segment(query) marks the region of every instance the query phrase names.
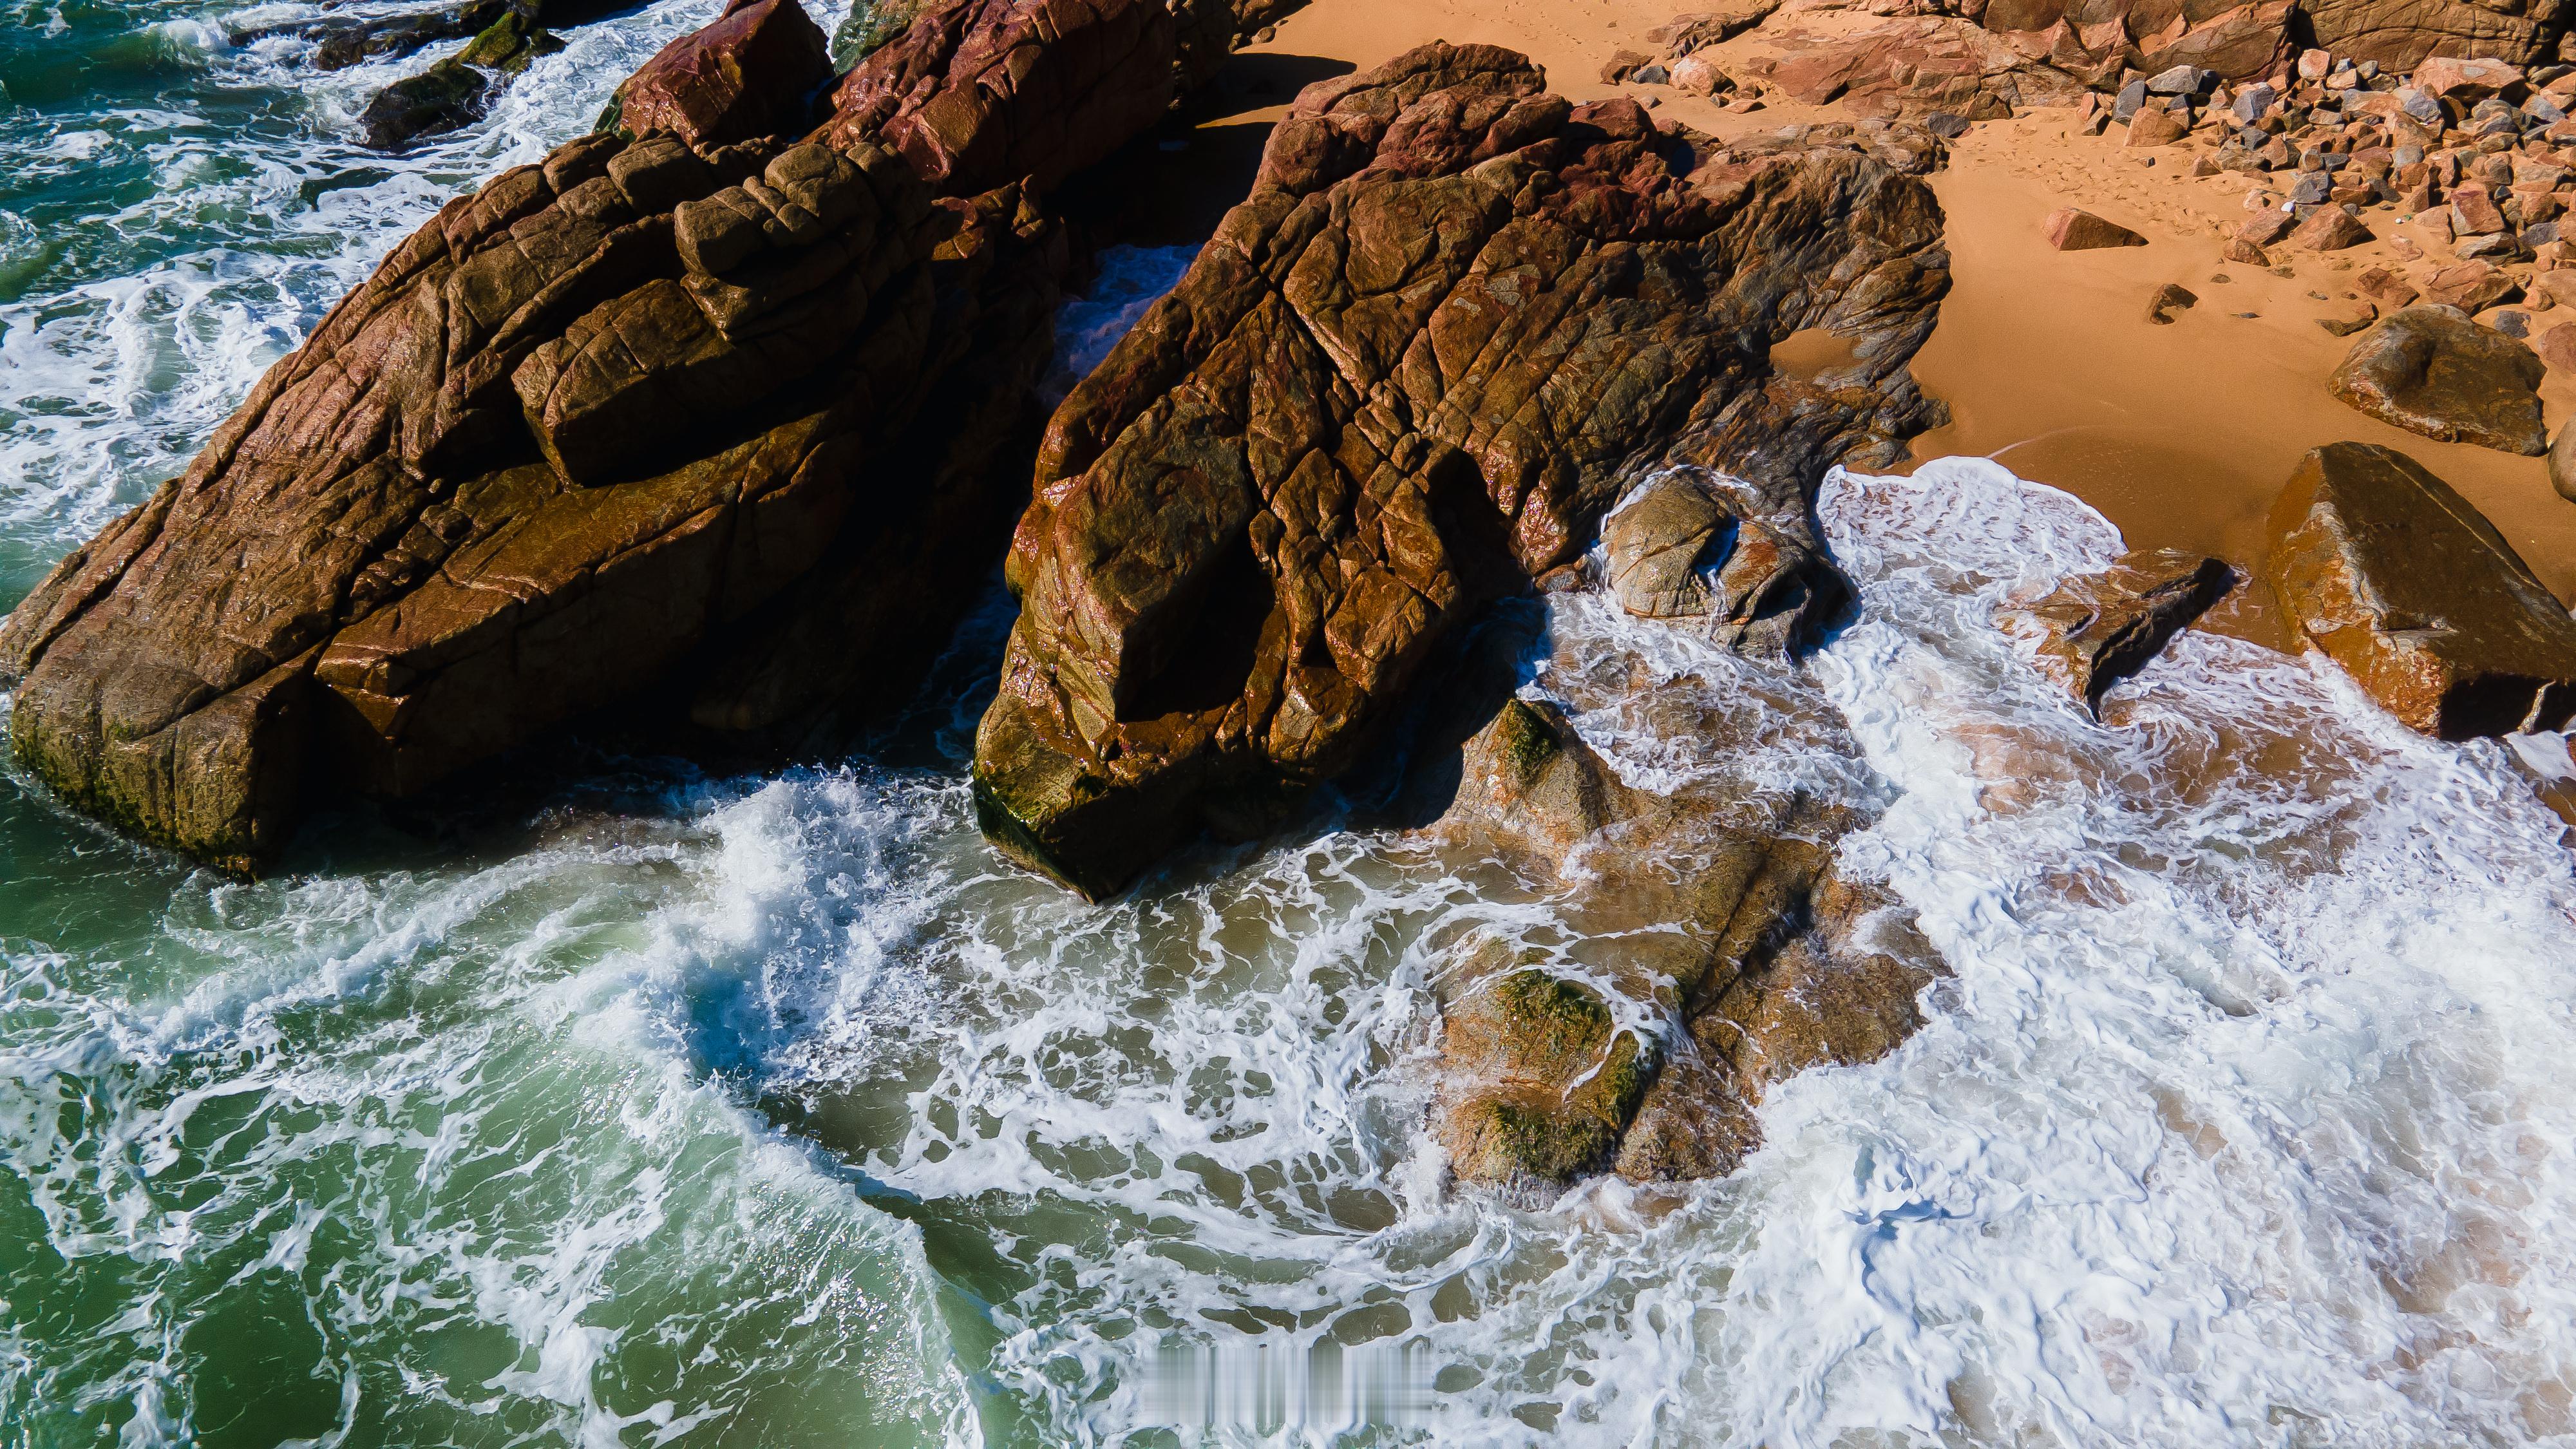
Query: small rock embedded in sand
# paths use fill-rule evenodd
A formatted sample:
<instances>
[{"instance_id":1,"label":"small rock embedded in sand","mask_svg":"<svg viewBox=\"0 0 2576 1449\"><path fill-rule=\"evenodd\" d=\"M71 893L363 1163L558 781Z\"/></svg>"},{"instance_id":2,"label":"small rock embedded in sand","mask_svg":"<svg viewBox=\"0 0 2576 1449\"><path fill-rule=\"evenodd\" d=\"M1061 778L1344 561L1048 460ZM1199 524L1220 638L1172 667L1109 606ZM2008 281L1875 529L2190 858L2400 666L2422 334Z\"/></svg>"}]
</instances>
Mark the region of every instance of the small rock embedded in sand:
<instances>
[{"instance_id":1,"label":"small rock embedded in sand","mask_svg":"<svg viewBox=\"0 0 2576 1449\"><path fill-rule=\"evenodd\" d=\"M2141 109L2129 122L2123 145L2133 148L2171 145L2187 135L2188 125L2171 110L2150 107Z\"/></svg>"},{"instance_id":2,"label":"small rock embedded in sand","mask_svg":"<svg viewBox=\"0 0 2576 1449\"><path fill-rule=\"evenodd\" d=\"M2550 368L2561 372L2576 373L2576 323L2563 323L2543 331L2534 346L2534 350Z\"/></svg>"},{"instance_id":3,"label":"small rock embedded in sand","mask_svg":"<svg viewBox=\"0 0 2576 1449\"><path fill-rule=\"evenodd\" d=\"M1612 86L1623 84L1639 69L1650 63L1650 57L1628 50L1617 50L1599 71L1599 80L1603 85Z\"/></svg>"},{"instance_id":4,"label":"small rock embedded in sand","mask_svg":"<svg viewBox=\"0 0 2576 1449\"><path fill-rule=\"evenodd\" d=\"M2318 319L2317 324L2320 328L2337 337L2349 336L2370 326L2379 317L2378 308L2365 301L2355 301Z\"/></svg>"},{"instance_id":5,"label":"small rock embedded in sand","mask_svg":"<svg viewBox=\"0 0 2576 1449\"><path fill-rule=\"evenodd\" d=\"M2151 298L2146 311L2146 320L2152 323L2169 325L2177 319L2170 312L2191 309L2198 301L2197 295L2176 283L2165 283Z\"/></svg>"},{"instance_id":6,"label":"small rock embedded in sand","mask_svg":"<svg viewBox=\"0 0 2576 1449\"><path fill-rule=\"evenodd\" d=\"M2553 489L2563 498L2576 503L2576 425L2562 425L2561 431L2548 459L2548 473Z\"/></svg>"},{"instance_id":7,"label":"small rock embedded in sand","mask_svg":"<svg viewBox=\"0 0 2576 1449\"><path fill-rule=\"evenodd\" d=\"M2296 228L2291 238L2293 244L2309 250L2322 251L2341 250L2373 239L2372 232L2356 217L2339 207L2325 207L2312 214Z\"/></svg>"},{"instance_id":8,"label":"small rock embedded in sand","mask_svg":"<svg viewBox=\"0 0 2576 1449\"><path fill-rule=\"evenodd\" d=\"M2361 272L2356 279L2356 285L2362 293L2383 307L2393 310L2412 305L2421 295L2418 289L2398 274L2384 267L2371 267Z\"/></svg>"},{"instance_id":9,"label":"small rock embedded in sand","mask_svg":"<svg viewBox=\"0 0 2576 1449\"><path fill-rule=\"evenodd\" d=\"M2069 207L2053 212L2044 222L2044 233L2051 246L2059 251L2082 250L2147 245L2147 238L2127 228L2080 209Z\"/></svg>"},{"instance_id":10,"label":"small rock embedded in sand","mask_svg":"<svg viewBox=\"0 0 2576 1449\"><path fill-rule=\"evenodd\" d=\"M2295 216L2285 211L2274 209L2255 214L2239 226L2234 234L2237 238L2259 248L2274 245L2288 237L2298 224Z\"/></svg>"},{"instance_id":11,"label":"small rock embedded in sand","mask_svg":"<svg viewBox=\"0 0 2576 1449\"><path fill-rule=\"evenodd\" d=\"M2231 238L2222 248L2221 255L2223 260L2267 268L2271 263L2268 255L2263 248L2238 235Z\"/></svg>"},{"instance_id":12,"label":"small rock embedded in sand","mask_svg":"<svg viewBox=\"0 0 2576 1449\"><path fill-rule=\"evenodd\" d=\"M2425 305L2393 312L2360 338L2329 379L2333 394L2348 405L2400 428L2438 441L2471 443L2536 458L2548 450L2537 389L2546 373L2541 360L2523 343L2475 321L2455 306Z\"/></svg>"}]
</instances>

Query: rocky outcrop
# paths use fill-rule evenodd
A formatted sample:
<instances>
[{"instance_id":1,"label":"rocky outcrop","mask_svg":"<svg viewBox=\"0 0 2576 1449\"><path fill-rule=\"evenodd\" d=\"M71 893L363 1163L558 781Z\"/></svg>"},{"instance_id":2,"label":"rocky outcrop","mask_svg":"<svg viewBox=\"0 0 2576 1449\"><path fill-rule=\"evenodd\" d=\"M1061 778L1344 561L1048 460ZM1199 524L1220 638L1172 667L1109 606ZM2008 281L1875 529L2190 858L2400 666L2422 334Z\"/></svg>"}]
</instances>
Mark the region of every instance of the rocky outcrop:
<instances>
[{"instance_id":1,"label":"rocky outcrop","mask_svg":"<svg viewBox=\"0 0 2576 1449\"><path fill-rule=\"evenodd\" d=\"M2493 57L2524 64L2545 58L2573 18L2565 5L2546 0L2537 5L2505 0L2301 0L2300 7L2316 46L2340 57L2369 60L2397 69L2411 69L2429 57Z\"/></svg>"},{"instance_id":2,"label":"rocky outcrop","mask_svg":"<svg viewBox=\"0 0 2576 1449\"><path fill-rule=\"evenodd\" d=\"M1847 598L1838 574L1818 566L1810 542L1776 533L1758 517L1738 517L1747 510L1730 506L1722 483L1714 490L1699 477L1679 472L1661 475L1605 520L1602 530L1612 591L1629 614L1662 619L1706 619L1709 634L1728 645L1777 655L1798 645L1801 633Z\"/></svg>"},{"instance_id":3,"label":"rocky outcrop","mask_svg":"<svg viewBox=\"0 0 2576 1449\"><path fill-rule=\"evenodd\" d=\"M969 193L1033 176L1043 189L1101 158L1161 118L1173 100L1179 33L1173 14L1158 0L1023 0L1016 4L948 5L927 13L900 38L878 49L834 88L824 139L835 144L870 136L900 153L934 185Z\"/></svg>"},{"instance_id":4,"label":"rocky outcrop","mask_svg":"<svg viewBox=\"0 0 2576 1449\"><path fill-rule=\"evenodd\" d=\"M1009 854L1094 896L1112 892L1201 823L1259 830L1283 804L1351 763L1442 634L1488 599L1575 560L1627 480L1659 466L1696 463L1733 476L1725 506L1781 542L1783 570L1827 578L1806 505L1827 461L1887 460L1935 415L1904 371L1948 279L1929 190L1859 150L1777 137L1735 152L1656 125L1632 102L1569 105L1517 54L1436 44L1303 94L1271 137L1255 186L1181 280L1056 413L1005 571L1022 602L998 697L979 732L976 790L987 831ZM1770 373L1768 344L1815 325L1855 339L1856 366L1812 383Z\"/></svg>"},{"instance_id":5,"label":"rocky outcrop","mask_svg":"<svg viewBox=\"0 0 2576 1449\"><path fill-rule=\"evenodd\" d=\"M2271 511L2268 580L2296 627L2400 720L2417 730L2446 740L2564 726L2576 709L2576 623L2488 521L2436 476L2402 454L2375 445L2337 442L2305 456Z\"/></svg>"},{"instance_id":6,"label":"rocky outcrop","mask_svg":"<svg viewBox=\"0 0 2576 1449\"><path fill-rule=\"evenodd\" d=\"M694 146L672 132L584 137L455 201L399 248L263 381L183 475L71 556L0 627L0 675L19 682L10 730L15 757L74 803L152 839L237 871L269 862L312 797L412 793L587 711L624 701L734 739L761 739L861 687L892 699L946 635L1020 507L1037 424L1027 399L1047 359L1063 244L1017 184L962 192L925 176L886 146L833 129L834 144L775 136ZM740 79L690 92L670 112L702 137L742 134L802 91L810 54L743 41L700 75ZM793 22L764 0L716 27L735 36ZM977 14L1036 10L1040 0L955 0ZM1031 134L1039 122L1006 109L995 122ZM938 112L944 90L923 83L917 109Z\"/></svg>"},{"instance_id":7,"label":"rocky outcrop","mask_svg":"<svg viewBox=\"0 0 2576 1449\"><path fill-rule=\"evenodd\" d=\"M2547 368L2524 342L2477 323L2465 312L2452 306L2424 305L2394 311L2361 335L2329 380L2334 396L2356 409L2398 427L2438 441L2471 443L2531 457L2548 451L2538 389Z\"/></svg>"},{"instance_id":8,"label":"rocky outcrop","mask_svg":"<svg viewBox=\"0 0 2576 1449\"><path fill-rule=\"evenodd\" d=\"M458 53L381 90L361 113L359 125L366 144L377 149L392 149L423 135L455 128L482 115L501 83L525 70L538 57L561 48L561 43L515 10L505 10Z\"/></svg>"},{"instance_id":9,"label":"rocky outcrop","mask_svg":"<svg viewBox=\"0 0 2576 1449\"><path fill-rule=\"evenodd\" d=\"M2118 680L2136 672L2160 652L2168 640L2226 595L2236 578L2221 560L2168 548L2128 554L2102 572L2068 577L2046 596L1999 610L2000 623L2038 639L2040 666L2099 716L2102 695Z\"/></svg>"},{"instance_id":10,"label":"rocky outcrop","mask_svg":"<svg viewBox=\"0 0 2576 1449\"><path fill-rule=\"evenodd\" d=\"M1944 968L1905 908L1883 889L1848 878L1835 868L1835 841L1864 820L1853 810L1805 799L1742 799L1691 787L1668 797L1624 785L1551 704L1513 698L1466 745L1454 802L1436 830L1458 844L1513 860L1527 873L1576 883L1560 907L1590 938L1620 941L1618 953L1578 964L1483 933L1457 943L1439 977L1444 983L1433 1123L1458 1177L1485 1184L1554 1183L1609 1168L1640 1182L1722 1176L1761 1140L1753 1112L1769 1086L1812 1066L1872 1061L1920 1026L1919 994Z\"/></svg>"},{"instance_id":11,"label":"rocky outcrop","mask_svg":"<svg viewBox=\"0 0 2576 1449\"><path fill-rule=\"evenodd\" d=\"M620 85L616 93L617 125L626 134L666 133L691 146L717 146L765 135L797 133L810 122L813 95L833 78L825 38L797 0L731 0L715 23L672 41Z\"/></svg>"}]
</instances>

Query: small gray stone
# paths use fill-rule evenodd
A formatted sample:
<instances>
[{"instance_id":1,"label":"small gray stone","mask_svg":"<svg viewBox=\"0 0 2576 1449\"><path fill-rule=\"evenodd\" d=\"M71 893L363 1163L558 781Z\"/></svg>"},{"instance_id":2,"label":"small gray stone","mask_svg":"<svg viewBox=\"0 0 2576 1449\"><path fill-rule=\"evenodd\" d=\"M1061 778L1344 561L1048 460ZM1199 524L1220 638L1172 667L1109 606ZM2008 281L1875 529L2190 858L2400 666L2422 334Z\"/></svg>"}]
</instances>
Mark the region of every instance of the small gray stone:
<instances>
[{"instance_id":1,"label":"small gray stone","mask_svg":"<svg viewBox=\"0 0 2576 1449\"><path fill-rule=\"evenodd\" d=\"M2215 84L2217 78L2214 72L2184 64L2171 67L2148 80L2145 85L2151 93L2166 95L2183 95L2198 94Z\"/></svg>"},{"instance_id":2,"label":"small gray stone","mask_svg":"<svg viewBox=\"0 0 2576 1449\"><path fill-rule=\"evenodd\" d=\"M1954 139L1965 134L1969 127L1969 121L1964 117L1952 112L1934 112L1925 119L1925 127L1935 135L1945 139Z\"/></svg>"},{"instance_id":3,"label":"small gray stone","mask_svg":"<svg viewBox=\"0 0 2576 1449\"><path fill-rule=\"evenodd\" d=\"M1669 84L1670 72L1660 64L1648 64L1632 72L1629 79L1639 84L1656 85Z\"/></svg>"},{"instance_id":4,"label":"small gray stone","mask_svg":"<svg viewBox=\"0 0 2576 1449\"><path fill-rule=\"evenodd\" d=\"M2122 87L2115 100L2112 113L2115 122L2126 123L2143 107L2147 94L2147 83L2142 80L2135 80Z\"/></svg>"},{"instance_id":5,"label":"small gray stone","mask_svg":"<svg viewBox=\"0 0 2576 1449\"><path fill-rule=\"evenodd\" d=\"M2510 337L2524 338L2528 336L2529 324L2527 315L2514 309L2497 312L2491 324L2499 331Z\"/></svg>"},{"instance_id":6,"label":"small gray stone","mask_svg":"<svg viewBox=\"0 0 2576 1449\"><path fill-rule=\"evenodd\" d=\"M2535 248L2559 240L2560 224L2554 221L2530 224L2522 229L2521 240L2528 246Z\"/></svg>"},{"instance_id":7,"label":"small gray stone","mask_svg":"<svg viewBox=\"0 0 2576 1449\"><path fill-rule=\"evenodd\" d=\"M2312 205L2327 202L2332 192L2331 178L2322 170L2301 172L2290 190L2289 200L2295 205Z\"/></svg>"},{"instance_id":8,"label":"small gray stone","mask_svg":"<svg viewBox=\"0 0 2576 1449\"><path fill-rule=\"evenodd\" d=\"M2392 165L2401 168L2423 163L2426 158L2426 153L2422 145L2410 142L2396 147L2392 154Z\"/></svg>"},{"instance_id":9,"label":"small gray stone","mask_svg":"<svg viewBox=\"0 0 2576 1449\"><path fill-rule=\"evenodd\" d=\"M2278 99L2278 92L2269 83L2256 83L2237 93L2232 107L2233 115L2249 126L2271 109Z\"/></svg>"},{"instance_id":10,"label":"small gray stone","mask_svg":"<svg viewBox=\"0 0 2576 1449\"><path fill-rule=\"evenodd\" d=\"M2524 114L2544 125L2553 124L2566 118L2566 113L2549 95L2536 93L2526 101L2522 109Z\"/></svg>"}]
</instances>

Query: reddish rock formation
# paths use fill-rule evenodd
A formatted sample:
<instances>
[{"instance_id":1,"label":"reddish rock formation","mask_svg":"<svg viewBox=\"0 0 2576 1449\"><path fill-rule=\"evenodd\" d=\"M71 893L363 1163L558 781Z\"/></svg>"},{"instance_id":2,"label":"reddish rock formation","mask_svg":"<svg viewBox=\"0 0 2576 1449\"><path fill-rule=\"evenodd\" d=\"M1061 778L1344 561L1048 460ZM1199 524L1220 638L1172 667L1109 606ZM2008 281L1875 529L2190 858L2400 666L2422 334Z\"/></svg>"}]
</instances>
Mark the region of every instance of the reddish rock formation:
<instances>
[{"instance_id":1,"label":"reddish rock formation","mask_svg":"<svg viewBox=\"0 0 2576 1449\"><path fill-rule=\"evenodd\" d=\"M79 806L231 870L254 870L275 856L310 796L413 792L578 714L658 688L703 728L741 733L778 728L862 684L888 694L939 646L1026 494L1006 444L1037 431L1025 398L1048 357L1062 243L1017 186L944 191L890 151L838 127L833 145L778 137L694 147L673 133L583 137L445 207L268 375L185 473L71 556L0 627L0 676L19 681L10 733L17 758ZM662 115L702 136L805 123L813 55L790 0L762 0L655 60L626 119ZM1005 137L1040 134L1036 109L1096 90L1105 76L1041 55L1053 87L978 93L967 110ZM958 0L921 23L973 35L1010 32L1049 0ZM916 70L897 117L959 114L935 75ZM1114 145L1095 109L1058 157ZM1122 52L1076 44L1121 79ZM1143 23L1169 31L1170 12L1148 4ZM1168 59L1169 34L1138 45Z\"/></svg>"},{"instance_id":2,"label":"reddish rock formation","mask_svg":"<svg viewBox=\"0 0 2576 1449\"><path fill-rule=\"evenodd\" d=\"M2155 550L2126 555L2100 573L2069 577L2042 599L1998 610L2001 620L2037 634L2041 667L2098 715L2102 696L2114 682L2137 671L2158 654L2169 639L2223 597L2235 582L2233 572L2220 560L2176 550Z\"/></svg>"},{"instance_id":3,"label":"reddish rock formation","mask_svg":"<svg viewBox=\"0 0 2576 1449\"><path fill-rule=\"evenodd\" d=\"M833 77L825 37L796 0L731 0L717 22L673 40L617 89L618 125L631 134L665 131L691 146L714 146L767 135L801 132L809 121L813 95Z\"/></svg>"},{"instance_id":4,"label":"reddish rock formation","mask_svg":"<svg viewBox=\"0 0 2576 1449\"><path fill-rule=\"evenodd\" d=\"M1808 489L1830 459L1886 460L1934 415L1904 372L1948 279L1930 191L1855 150L1777 139L1734 153L1657 127L1631 102L1571 107L1517 54L1432 44L1371 72L1308 88L1271 137L1255 187L1183 278L1057 412L1005 571L1024 606L978 746L977 792L986 829L1008 853L1095 896L1115 890L1203 821L1246 830L1353 759L1441 634L1485 599L1574 559L1627 479L1661 463L1703 463L1738 477L1729 508L1780 541L1783 606L1804 610L1835 595L1807 516ZM1830 388L1768 374L1767 343L1813 325L1854 337L1862 363Z\"/></svg>"},{"instance_id":5,"label":"reddish rock formation","mask_svg":"<svg viewBox=\"0 0 2576 1449\"><path fill-rule=\"evenodd\" d=\"M872 137L900 153L937 187L963 195L1034 176L1043 190L1099 159L1161 118L1173 99L1179 40L1172 13L1158 0L1013 0L1009 3L951 4L926 14L901 37L876 50L833 89L832 118L819 134L833 144Z\"/></svg>"},{"instance_id":6,"label":"reddish rock formation","mask_svg":"<svg viewBox=\"0 0 2576 1449\"><path fill-rule=\"evenodd\" d=\"M2437 477L2404 455L2373 445L2337 442L2305 456L2270 513L2269 580L2296 627L2405 724L2446 740L2563 726L2576 711L2576 623L2486 519Z\"/></svg>"}]
</instances>

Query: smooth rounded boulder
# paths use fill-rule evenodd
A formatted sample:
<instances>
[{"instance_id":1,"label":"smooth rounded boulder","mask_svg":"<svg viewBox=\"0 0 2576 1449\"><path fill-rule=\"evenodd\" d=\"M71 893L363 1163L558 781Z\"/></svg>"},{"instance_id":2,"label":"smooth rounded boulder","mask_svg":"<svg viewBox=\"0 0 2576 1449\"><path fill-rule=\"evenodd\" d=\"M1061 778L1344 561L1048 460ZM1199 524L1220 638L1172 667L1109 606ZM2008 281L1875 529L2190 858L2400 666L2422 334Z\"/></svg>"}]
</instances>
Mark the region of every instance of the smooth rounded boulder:
<instances>
[{"instance_id":1,"label":"smooth rounded boulder","mask_svg":"<svg viewBox=\"0 0 2576 1449\"><path fill-rule=\"evenodd\" d=\"M2444 442L2465 442L2537 458L2548 450L2537 389L2546 374L2545 366L2525 343L2478 323L2458 307L2422 305L2391 312L2359 337L2329 380L2333 395L2354 408L2410 432Z\"/></svg>"}]
</instances>

